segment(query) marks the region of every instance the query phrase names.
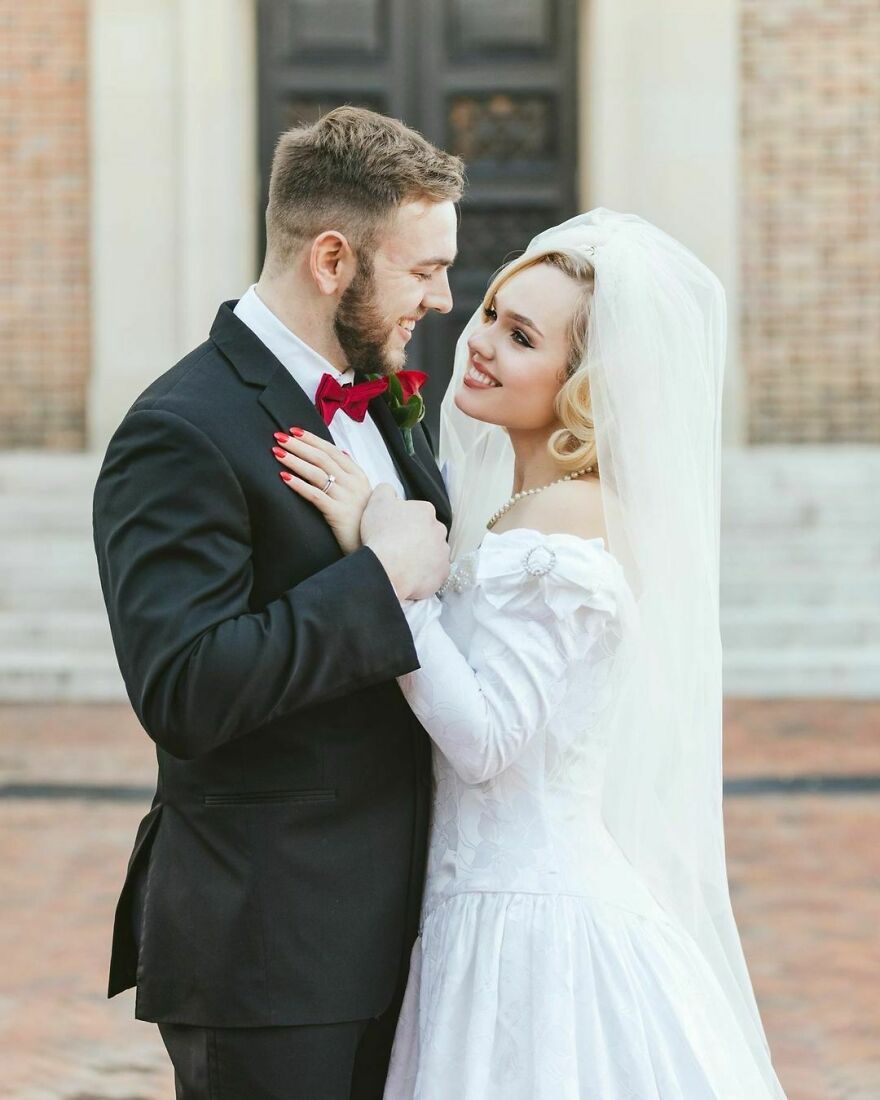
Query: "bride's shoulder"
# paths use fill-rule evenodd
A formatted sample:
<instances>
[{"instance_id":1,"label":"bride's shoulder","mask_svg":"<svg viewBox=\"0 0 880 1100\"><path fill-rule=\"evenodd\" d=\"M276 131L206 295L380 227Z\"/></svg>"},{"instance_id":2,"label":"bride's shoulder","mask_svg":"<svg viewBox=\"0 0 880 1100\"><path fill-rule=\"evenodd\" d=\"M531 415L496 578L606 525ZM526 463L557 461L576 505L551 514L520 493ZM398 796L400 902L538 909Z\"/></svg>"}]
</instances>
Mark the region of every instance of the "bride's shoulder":
<instances>
[{"instance_id":1,"label":"bride's shoulder","mask_svg":"<svg viewBox=\"0 0 880 1100\"><path fill-rule=\"evenodd\" d=\"M508 522L496 524L496 533L517 527L525 527L545 535L568 534L587 540L601 538L608 544L600 484L596 478L584 478L556 483L538 494L520 500L516 508L502 518Z\"/></svg>"}]
</instances>

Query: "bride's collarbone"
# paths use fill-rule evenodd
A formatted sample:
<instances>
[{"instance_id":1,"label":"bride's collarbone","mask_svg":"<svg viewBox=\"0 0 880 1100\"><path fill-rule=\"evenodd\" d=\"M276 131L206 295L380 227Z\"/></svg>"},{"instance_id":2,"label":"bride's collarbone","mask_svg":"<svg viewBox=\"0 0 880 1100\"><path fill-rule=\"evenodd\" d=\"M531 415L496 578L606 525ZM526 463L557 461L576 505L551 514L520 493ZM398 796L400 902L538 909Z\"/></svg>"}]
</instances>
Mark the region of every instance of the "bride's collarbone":
<instances>
[{"instance_id":1,"label":"bride's collarbone","mask_svg":"<svg viewBox=\"0 0 880 1100\"><path fill-rule=\"evenodd\" d=\"M595 478L558 483L535 495L521 498L496 523L491 531L499 536L506 531L526 528L546 535L559 534L571 534L584 539L601 538L607 540L600 484Z\"/></svg>"}]
</instances>

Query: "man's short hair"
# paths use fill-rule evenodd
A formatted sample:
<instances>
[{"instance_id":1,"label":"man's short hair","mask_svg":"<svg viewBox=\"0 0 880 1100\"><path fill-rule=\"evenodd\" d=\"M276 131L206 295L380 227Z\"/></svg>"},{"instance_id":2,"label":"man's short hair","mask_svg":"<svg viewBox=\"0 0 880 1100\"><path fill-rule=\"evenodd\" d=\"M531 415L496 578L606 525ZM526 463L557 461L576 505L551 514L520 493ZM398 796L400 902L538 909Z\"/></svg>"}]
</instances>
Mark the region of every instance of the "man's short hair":
<instances>
[{"instance_id":1,"label":"man's short hair","mask_svg":"<svg viewBox=\"0 0 880 1100\"><path fill-rule=\"evenodd\" d=\"M294 127L280 135L273 158L266 215L267 252L274 265L285 263L302 245L332 228L344 234L356 252L374 244L382 227L391 223L398 208L406 201L459 201L464 187L464 165L460 158L435 147L420 134L397 120L363 109L344 105L329 112L313 124Z\"/></svg>"}]
</instances>

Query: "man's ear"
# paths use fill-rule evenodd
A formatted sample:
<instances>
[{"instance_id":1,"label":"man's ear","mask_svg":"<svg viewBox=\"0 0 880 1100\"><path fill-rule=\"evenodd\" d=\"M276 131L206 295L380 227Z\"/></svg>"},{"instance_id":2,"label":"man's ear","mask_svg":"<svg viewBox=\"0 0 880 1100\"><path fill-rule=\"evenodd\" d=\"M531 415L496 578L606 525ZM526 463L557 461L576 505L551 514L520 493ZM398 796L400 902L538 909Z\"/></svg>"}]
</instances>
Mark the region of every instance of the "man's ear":
<instances>
[{"instance_id":1,"label":"man's ear","mask_svg":"<svg viewBox=\"0 0 880 1100\"><path fill-rule=\"evenodd\" d=\"M321 293L329 296L338 295L345 291L356 273L356 257L345 236L338 231L330 230L322 233L313 240L309 256L309 268L311 276Z\"/></svg>"}]
</instances>

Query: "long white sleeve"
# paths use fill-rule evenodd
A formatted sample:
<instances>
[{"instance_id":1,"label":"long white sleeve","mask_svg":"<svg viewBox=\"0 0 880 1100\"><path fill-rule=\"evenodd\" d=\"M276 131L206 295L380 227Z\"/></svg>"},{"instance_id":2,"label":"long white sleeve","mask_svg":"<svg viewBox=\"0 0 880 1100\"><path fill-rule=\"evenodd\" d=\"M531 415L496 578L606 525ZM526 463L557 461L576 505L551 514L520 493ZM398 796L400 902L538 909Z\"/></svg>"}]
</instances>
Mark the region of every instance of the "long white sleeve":
<instances>
[{"instance_id":1,"label":"long white sleeve","mask_svg":"<svg viewBox=\"0 0 880 1100\"><path fill-rule=\"evenodd\" d=\"M519 530L497 537L480 552L476 585L464 595L473 600L474 627L466 654L459 650L441 623L441 602L436 598L404 604L421 668L398 679L410 707L460 777L467 783L480 783L495 777L513 763L534 735L543 728L563 698L572 668L603 636L616 611L615 582L609 571L619 567L597 542ZM551 565L538 575L528 570Z\"/></svg>"}]
</instances>

